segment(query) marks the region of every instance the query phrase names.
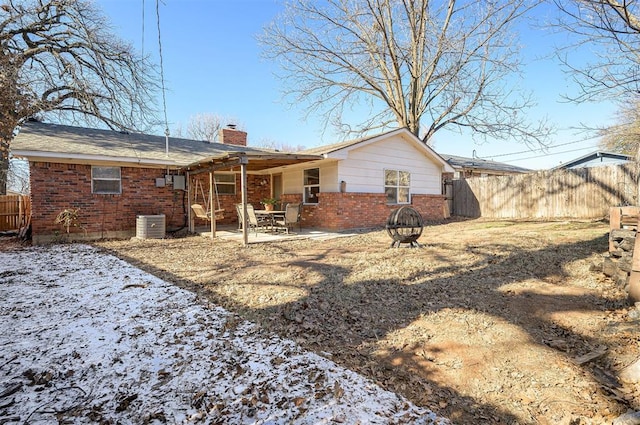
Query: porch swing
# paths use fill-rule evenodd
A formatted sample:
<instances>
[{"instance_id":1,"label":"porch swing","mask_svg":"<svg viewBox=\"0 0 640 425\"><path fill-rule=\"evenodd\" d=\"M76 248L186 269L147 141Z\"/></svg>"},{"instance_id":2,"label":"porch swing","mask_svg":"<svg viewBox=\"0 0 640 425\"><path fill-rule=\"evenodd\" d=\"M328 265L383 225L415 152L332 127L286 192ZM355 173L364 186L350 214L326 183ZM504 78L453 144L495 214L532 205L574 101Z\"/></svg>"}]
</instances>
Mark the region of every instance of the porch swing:
<instances>
[{"instance_id":1,"label":"porch swing","mask_svg":"<svg viewBox=\"0 0 640 425\"><path fill-rule=\"evenodd\" d=\"M195 199L193 199L197 202L192 204L191 207L197 218L205 220L210 221L212 215L209 209L211 204L210 203L209 196L205 196L205 193L201 182L199 179L195 179ZM225 209L221 208L220 201L218 194L217 185L214 180L213 187L215 192L215 196L217 203L218 208L214 210L213 216L216 221L224 219L224 210ZM200 192L203 200L206 206L206 210L200 203L197 203L198 199L198 189Z\"/></svg>"}]
</instances>

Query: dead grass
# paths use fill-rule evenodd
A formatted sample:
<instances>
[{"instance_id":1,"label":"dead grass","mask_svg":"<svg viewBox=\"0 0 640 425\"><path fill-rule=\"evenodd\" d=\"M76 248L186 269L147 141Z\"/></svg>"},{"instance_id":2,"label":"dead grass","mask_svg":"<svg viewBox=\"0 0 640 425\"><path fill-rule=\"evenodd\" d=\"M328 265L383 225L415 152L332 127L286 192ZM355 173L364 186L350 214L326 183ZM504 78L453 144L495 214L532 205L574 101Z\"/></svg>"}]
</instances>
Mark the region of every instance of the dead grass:
<instances>
[{"instance_id":1,"label":"dead grass","mask_svg":"<svg viewBox=\"0 0 640 425\"><path fill-rule=\"evenodd\" d=\"M353 237L322 241L296 241L255 245L245 248L234 242L192 237L180 239L102 242L98 245L165 279L172 281L269 329L362 374L383 386L460 423L503 423L534 424L604 423L631 408L640 409L640 392L617 381L614 373L640 355L639 341L628 315L625 293L590 267L607 249L607 224L591 222L495 222L476 220L428 226L421 237L422 249L390 249L387 233L378 230ZM606 355L580 366L573 359L606 346Z\"/></svg>"}]
</instances>

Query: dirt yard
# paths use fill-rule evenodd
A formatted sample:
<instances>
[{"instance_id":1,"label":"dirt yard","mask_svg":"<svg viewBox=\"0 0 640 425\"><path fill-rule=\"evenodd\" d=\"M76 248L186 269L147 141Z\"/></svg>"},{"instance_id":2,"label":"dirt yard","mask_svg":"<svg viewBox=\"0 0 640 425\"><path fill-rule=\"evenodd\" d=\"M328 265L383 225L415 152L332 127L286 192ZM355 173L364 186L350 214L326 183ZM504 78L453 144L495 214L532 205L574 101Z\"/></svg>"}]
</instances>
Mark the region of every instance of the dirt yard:
<instances>
[{"instance_id":1,"label":"dirt yard","mask_svg":"<svg viewBox=\"0 0 640 425\"><path fill-rule=\"evenodd\" d=\"M495 222L472 220L428 226L421 237L422 249L389 248L390 240L384 231L367 232L357 236L323 241L294 241L254 245L244 248L234 242L194 237L160 240L111 241L97 244L135 265L197 294L372 379L383 387L396 392L460 424L494 423L517 424L603 424L631 409L640 410L640 387L619 382L615 374L640 356L638 310L627 304L625 293L592 267L607 250L608 224L601 222Z\"/></svg>"}]
</instances>

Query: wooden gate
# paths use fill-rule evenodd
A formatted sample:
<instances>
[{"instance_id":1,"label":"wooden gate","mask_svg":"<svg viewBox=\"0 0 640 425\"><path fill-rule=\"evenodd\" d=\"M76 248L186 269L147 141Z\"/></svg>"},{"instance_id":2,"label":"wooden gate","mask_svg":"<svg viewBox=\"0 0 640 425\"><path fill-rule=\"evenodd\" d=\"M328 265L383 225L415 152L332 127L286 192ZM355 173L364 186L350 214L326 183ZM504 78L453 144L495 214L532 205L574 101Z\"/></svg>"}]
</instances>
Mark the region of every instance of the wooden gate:
<instances>
[{"instance_id":1,"label":"wooden gate","mask_svg":"<svg viewBox=\"0 0 640 425\"><path fill-rule=\"evenodd\" d=\"M30 198L26 195L5 195L0 197L0 232L13 231L20 231L27 228L30 222L31 212Z\"/></svg>"},{"instance_id":2,"label":"wooden gate","mask_svg":"<svg viewBox=\"0 0 640 425\"><path fill-rule=\"evenodd\" d=\"M447 211L446 218L454 211L454 182L450 179L446 179L443 184L444 188L443 192L444 194L447 205Z\"/></svg>"}]
</instances>

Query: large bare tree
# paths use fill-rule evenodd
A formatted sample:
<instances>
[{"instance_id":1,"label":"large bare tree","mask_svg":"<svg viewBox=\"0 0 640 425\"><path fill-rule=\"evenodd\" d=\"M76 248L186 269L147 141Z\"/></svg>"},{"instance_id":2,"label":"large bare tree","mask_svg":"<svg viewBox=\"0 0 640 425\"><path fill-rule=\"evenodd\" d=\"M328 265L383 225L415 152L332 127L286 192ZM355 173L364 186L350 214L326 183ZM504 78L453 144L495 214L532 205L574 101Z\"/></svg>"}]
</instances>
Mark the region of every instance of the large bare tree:
<instances>
[{"instance_id":1,"label":"large bare tree","mask_svg":"<svg viewBox=\"0 0 640 425\"><path fill-rule=\"evenodd\" d=\"M547 131L543 123L530 123L523 111L533 103L528 94L519 93L507 84L507 80L519 70L520 59L513 26L539 2L535 0L488 1L484 0L327 0L320 2L312 0L290 0L283 14L267 27L261 38L266 56L279 61L283 71L280 77L286 80L285 93L293 103L308 105L307 113L322 113L326 125L333 124L355 133L389 127L405 127L422 138L425 143L438 131L444 128L470 128L474 135L537 143L543 141ZM365 121L353 126L347 124L352 107L369 106L369 113Z\"/></svg>"},{"instance_id":2,"label":"large bare tree","mask_svg":"<svg viewBox=\"0 0 640 425\"><path fill-rule=\"evenodd\" d=\"M580 89L579 94L570 98L578 102L589 100L616 99L635 97L640 90L640 18L640 4L634 0L552 0L562 13L557 24L561 30L572 34L573 43L569 43L560 50L560 58L573 75ZM586 55L590 60L583 60Z\"/></svg>"},{"instance_id":3,"label":"large bare tree","mask_svg":"<svg viewBox=\"0 0 640 425\"><path fill-rule=\"evenodd\" d=\"M147 130L153 123L155 115L153 98L157 86L157 80L146 60L138 56L131 46L121 41L112 33L104 16L91 2L82 0L0 0L0 194L5 194L9 147L16 128L28 118L36 115L66 122L102 125L121 130Z\"/></svg>"},{"instance_id":4,"label":"large bare tree","mask_svg":"<svg viewBox=\"0 0 640 425\"><path fill-rule=\"evenodd\" d=\"M633 135L638 123L638 111L631 108L638 108L638 94L640 87L640 4L635 0L553 0L562 13L557 26L575 36L576 42L565 47L561 58L572 73L580 88L579 94L571 99L577 102L588 100L613 99L620 102L622 112L619 117L618 124L605 131L608 135L609 141L614 140L620 141L621 131L626 135L637 139L637 135ZM572 53L579 52L583 46L587 48L589 55L593 60L585 62L572 57ZM636 169L640 180L640 144L635 144ZM640 181L639 181L637 198L640 199ZM602 141L607 142L606 136Z\"/></svg>"}]
</instances>

